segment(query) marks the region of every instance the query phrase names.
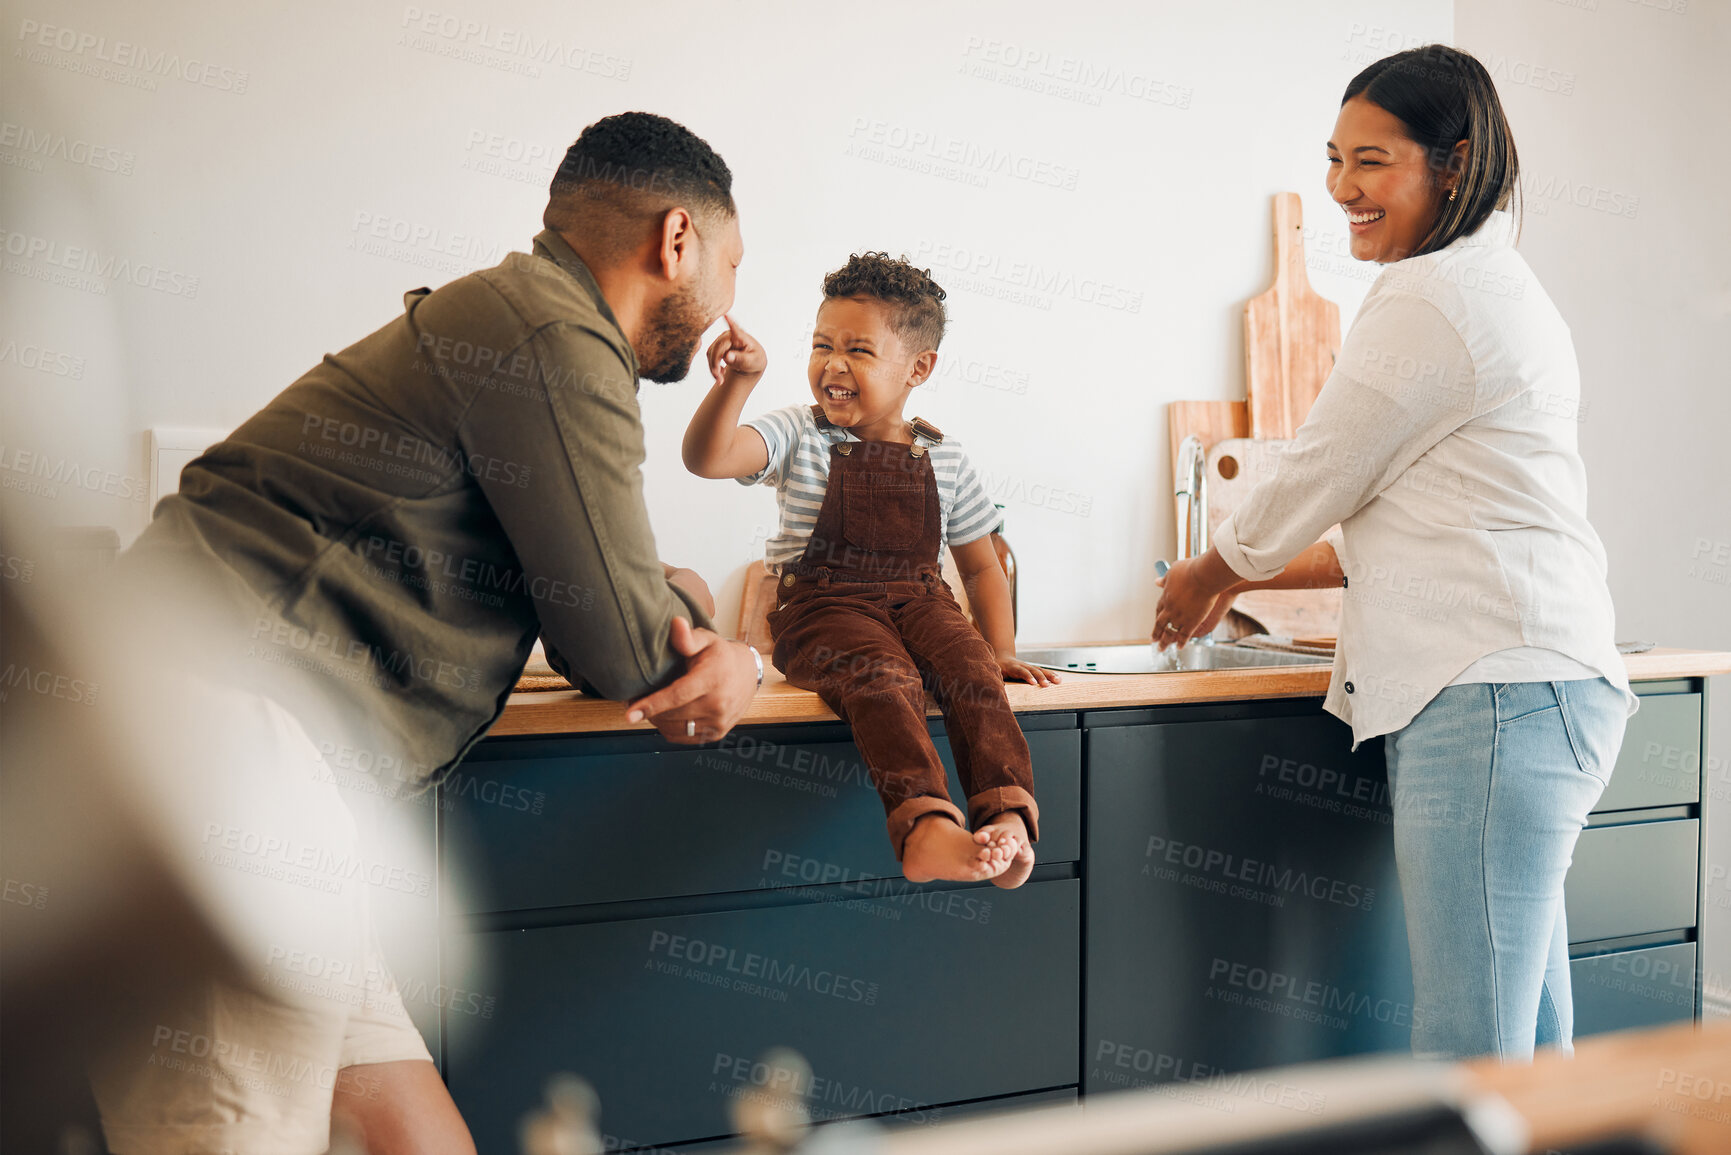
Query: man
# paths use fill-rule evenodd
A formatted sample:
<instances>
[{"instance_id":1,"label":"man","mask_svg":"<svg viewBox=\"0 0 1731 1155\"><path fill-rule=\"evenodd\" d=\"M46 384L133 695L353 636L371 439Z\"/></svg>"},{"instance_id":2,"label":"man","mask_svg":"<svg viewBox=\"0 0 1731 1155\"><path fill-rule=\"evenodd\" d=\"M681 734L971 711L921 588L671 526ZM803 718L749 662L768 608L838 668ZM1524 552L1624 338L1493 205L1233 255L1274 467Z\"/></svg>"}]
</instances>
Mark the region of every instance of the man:
<instances>
[{"instance_id":1,"label":"man","mask_svg":"<svg viewBox=\"0 0 1731 1155\"><path fill-rule=\"evenodd\" d=\"M420 784L443 777L496 720L538 633L556 667L607 697L624 700L674 742L714 741L741 716L762 674L758 655L708 629L708 592L697 578L659 563L640 486L643 449L636 380L681 380L707 327L731 305L742 248L728 167L700 138L663 117L628 112L588 126L562 161L533 250L437 289L409 292L403 316L317 366L182 473L181 485L119 567L150 624L129 629L178 673L153 679L163 709L183 719L169 829L196 843L212 905L235 925L250 983L218 985L206 1006L180 1008L99 1067L95 1085L113 1151L324 1151L332 1115L373 1152L473 1152L473 1145L377 953L361 882L316 876L289 890L274 864L245 862L247 846L305 846L304 862L340 861L360 844L308 734L339 739ZM283 960L319 951L350 959L359 980L343 999L281 972ZM311 1073L257 1087L248 1070ZM256 925L264 908L293 923Z\"/></svg>"}]
</instances>

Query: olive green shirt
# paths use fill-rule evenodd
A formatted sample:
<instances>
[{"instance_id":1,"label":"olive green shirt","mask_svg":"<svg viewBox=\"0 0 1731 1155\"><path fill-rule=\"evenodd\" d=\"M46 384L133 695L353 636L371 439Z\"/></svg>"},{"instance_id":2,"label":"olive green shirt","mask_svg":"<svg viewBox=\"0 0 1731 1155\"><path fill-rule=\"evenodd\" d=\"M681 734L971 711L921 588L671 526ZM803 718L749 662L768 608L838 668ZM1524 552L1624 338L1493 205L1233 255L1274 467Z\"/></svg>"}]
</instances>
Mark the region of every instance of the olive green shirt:
<instances>
[{"instance_id":1,"label":"olive green shirt","mask_svg":"<svg viewBox=\"0 0 1731 1155\"><path fill-rule=\"evenodd\" d=\"M539 632L556 667L613 700L636 697L669 681L680 665L668 639L675 614L707 626L708 620L663 574L643 497L640 468L645 456L634 353L585 264L555 232L543 230L532 249L437 289L409 292L404 315L310 370L224 441L190 464L120 568L171 576L179 598L201 624L222 622L197 659L210 676L257 686L313 713L336 710L334 724L404 761L416 783L441 778L498 717Z\"/></svg>"}]
</instances>

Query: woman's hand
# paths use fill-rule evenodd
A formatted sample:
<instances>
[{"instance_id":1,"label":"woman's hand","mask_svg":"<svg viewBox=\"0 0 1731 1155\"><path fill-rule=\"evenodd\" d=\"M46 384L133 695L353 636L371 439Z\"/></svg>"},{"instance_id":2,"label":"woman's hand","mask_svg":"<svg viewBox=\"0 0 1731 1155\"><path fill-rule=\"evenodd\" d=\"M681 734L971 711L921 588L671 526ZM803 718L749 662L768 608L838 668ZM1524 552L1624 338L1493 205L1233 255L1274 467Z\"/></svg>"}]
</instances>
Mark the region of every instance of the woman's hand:
<instances>
[{"instance_id":1,"label":"woman's hand","mask_svg":"<svg viewBox=\"0 0 1731 1155\"><path fill-rule=\"evenodd\" d=\"M1205 636L1211 634L1231 610L1238 591L1229 591L1216 597L1213 606L1196 631L1194 636Z\"/></svg>"},{"instance_id":2,"label":"woman's hand","mask_svg":"<svg viewBox=\"0 0 1731 1155\"><path fill-rule=\"evenodd\" d=\"M1163 650L1169 645L1182 645L1190 639L1210 633L1228 613L1237 595L1248 590L1274 590L1334 588L1344 585L1344 573L1332 544L1325 540L1306 548L1277 575L1257 582L1239 578L1212 548L1198 558L1174 563L1165 578L1157 578L1155 584L1163 589L1152 637L1156 646Z\"/></svg>"},{"instance_id":3,"label":"woman's hand","mask_svg":"<svg viewBox=\"0 0 1731 1155\"><path fill-rule=\"evenodd\" d=\"M1054 685L1060 682L1061 678L1057 673L1023 661L1013 655L996 657L1004 681L1026 682L1038 686Z\"/></svg>"},{"instance_id":4,"label":"woman's hand","mask_svg":"<svg viewBox=\"0 0 1731 1155\"><path fill-rule=\"evenodd\" d=\"M1236 596L1239 580L1214 551L1210 550L1199 558L1183 560L1173 564L1164 578L1155 580L1163 592L1157 607L1152 640L1157 649L1164 650L1169 646L1185 644L1194 638L1208 633L1224 618Z\"/></svg>"}]
</instances>

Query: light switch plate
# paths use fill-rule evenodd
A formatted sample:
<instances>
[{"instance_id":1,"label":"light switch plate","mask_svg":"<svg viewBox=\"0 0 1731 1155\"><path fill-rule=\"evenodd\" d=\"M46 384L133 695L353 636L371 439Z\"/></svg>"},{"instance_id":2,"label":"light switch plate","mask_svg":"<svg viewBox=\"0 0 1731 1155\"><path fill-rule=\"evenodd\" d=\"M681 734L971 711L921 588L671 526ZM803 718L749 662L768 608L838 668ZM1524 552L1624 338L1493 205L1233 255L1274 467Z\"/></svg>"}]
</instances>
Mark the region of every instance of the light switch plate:
<instances>
[{"instance_id":1,"label":"light switch plate","mask_svg":"<svg viewBox=\"0 0 1731 1155\"><path fill-rule=\"evenodd\" d=\"M149 484L148 507L152 512L161 498L177 492L182 468L211 446L227 437L229 431L209 428L165 427L148 430L147 458L149 465Z\"/></svg>"}]
</instances>

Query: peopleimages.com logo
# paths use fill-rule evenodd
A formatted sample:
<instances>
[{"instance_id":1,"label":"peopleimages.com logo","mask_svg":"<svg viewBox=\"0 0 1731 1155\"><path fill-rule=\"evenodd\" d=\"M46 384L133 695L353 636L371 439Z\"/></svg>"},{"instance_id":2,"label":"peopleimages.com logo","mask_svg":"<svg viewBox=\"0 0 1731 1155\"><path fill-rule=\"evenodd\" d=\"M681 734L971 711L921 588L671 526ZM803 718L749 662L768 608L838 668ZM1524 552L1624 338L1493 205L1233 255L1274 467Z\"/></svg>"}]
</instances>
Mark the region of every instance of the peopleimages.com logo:
<instances>
[{"instance_id":1,"label":"peopleimages.com logo","mask_svg":"<svg viewBox=\"0 0 1731 1155\"><path fill-rule=\"evenodd\" d=\"M1376 888L1319 873L1250 858L1212 848L1151 834L1147 844L1143 873L1170 881L1175 868L1193 871L1199 879L1212 880L1226 886L1237 882L1263 888L1268 897L1279 898L1289 895L1299 895L1349 908L1368 911L1374 906Z\"/></svg>"},{"instance_id":2,"label":"peopleimages.com logo","mask_svg":"<svg viewBox=\"0 0 1731 1155\"><path fill-rule=\"evenodd\" d=\"M801 990L812 994L869 1006L877 1004L879 984L821 967L781 959L718 942L708 941L657 929L649 937L649 954L663 956L672 962L692 964L683 976L749 993L777 995L776 1001L785 1001L787 992Z\"/></svg>"},{"instance_id":3,"label":"peopleimages.com logo","mask_svg":"<svg viewBox=\"0 0 1731 1155\"><path fill-rule=\"evenodd\" d=\"M246 93L250 73L174 52L65 27L22 18L16 39L24 44L17 55L28 53L33 63L49 64L45 50L53 50L63 54L62 65L67 70L125 82L154 91L155 85L136 82L153 78L176 79L193 85L236 94Z\"/></svg>"}]
</instances>

